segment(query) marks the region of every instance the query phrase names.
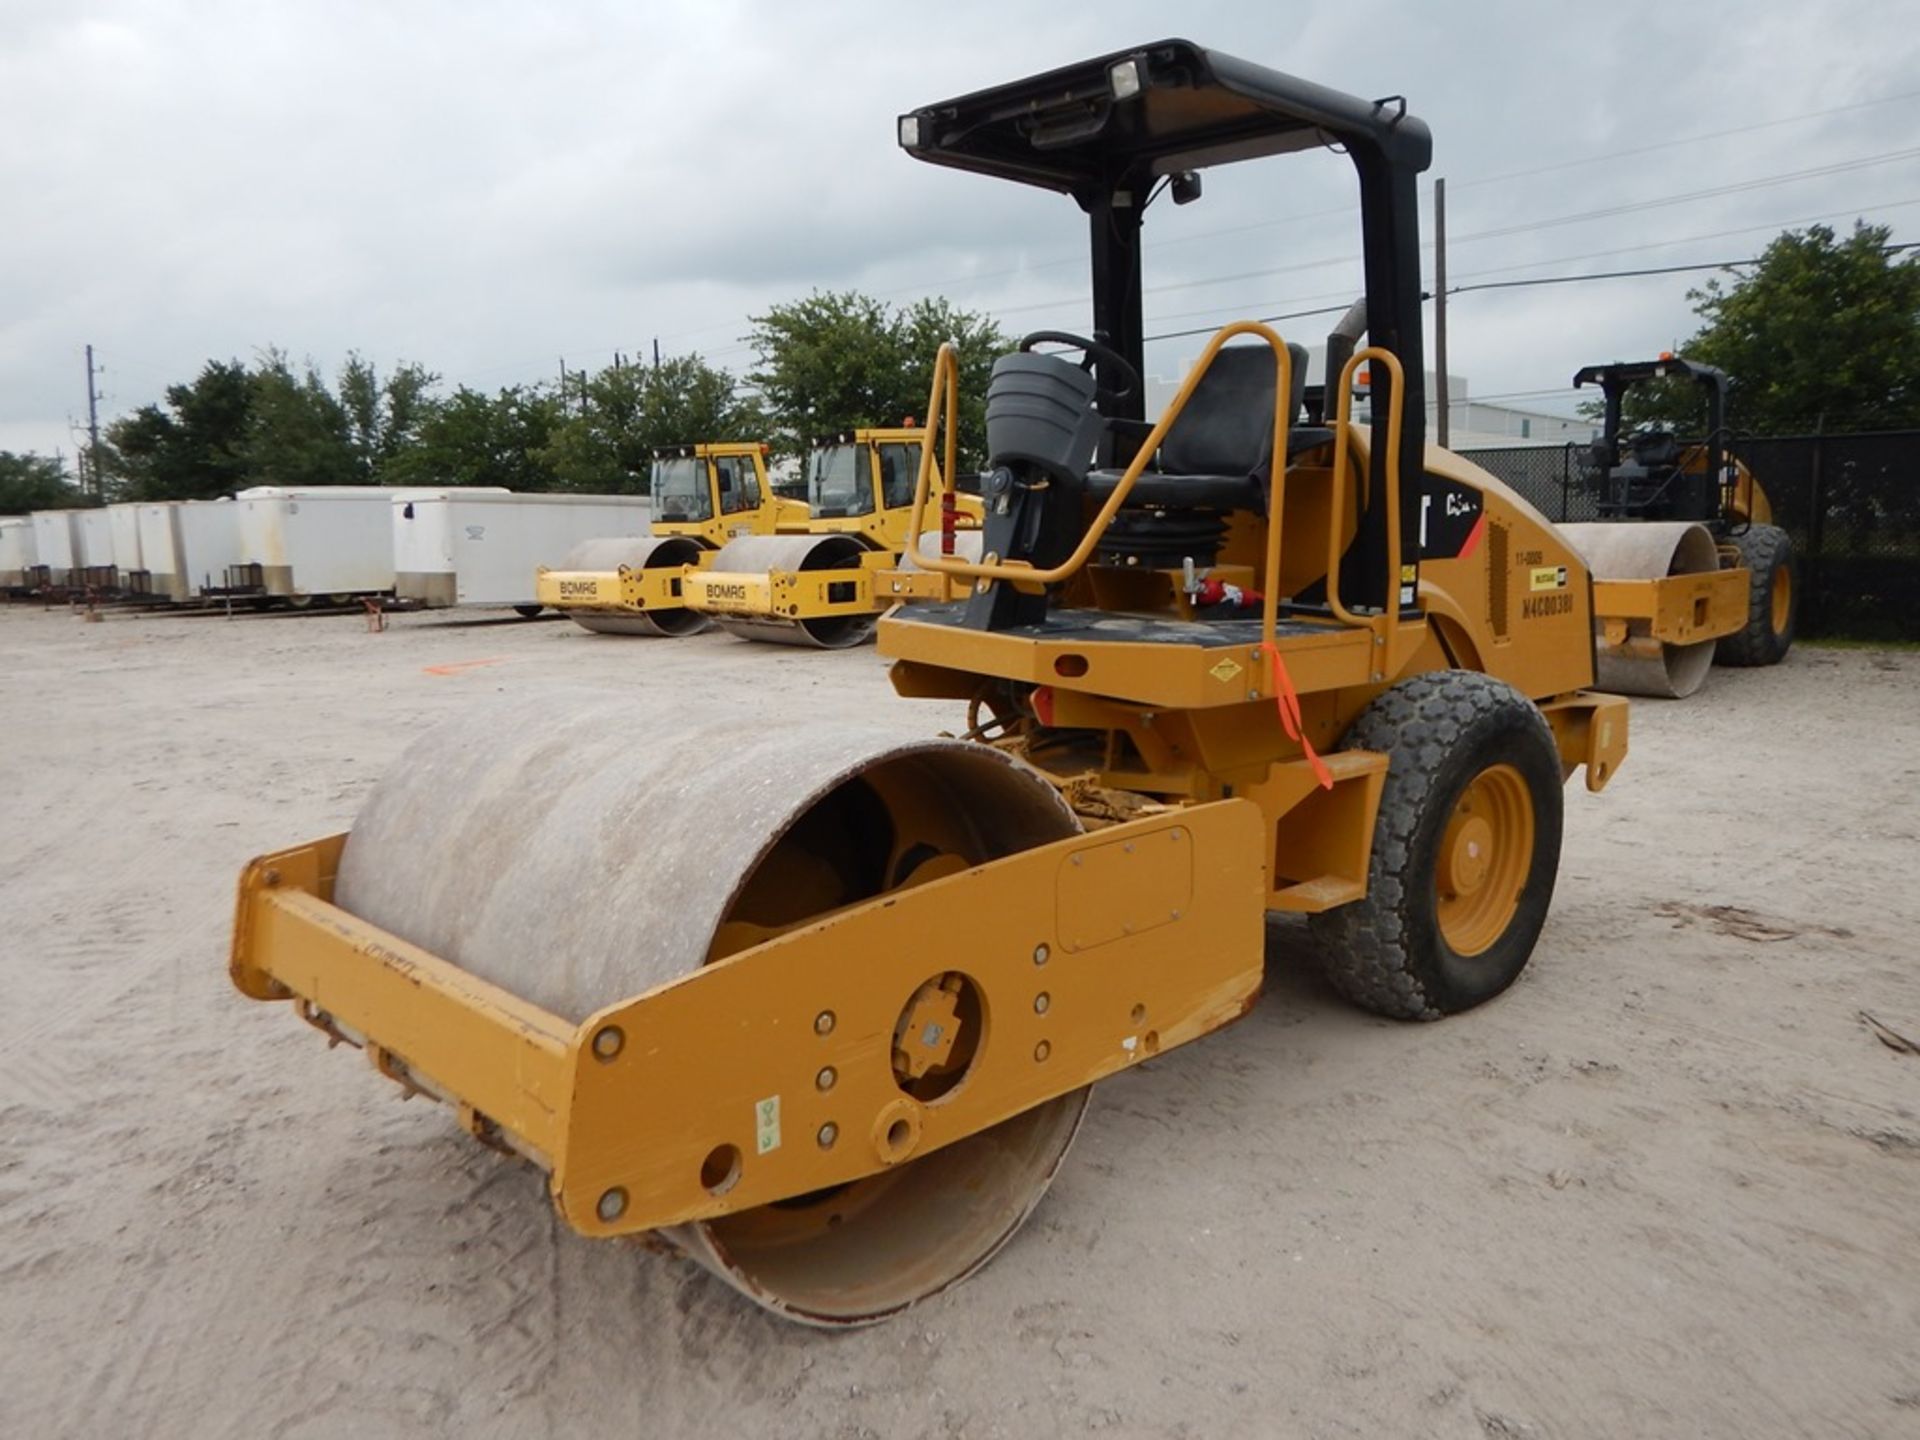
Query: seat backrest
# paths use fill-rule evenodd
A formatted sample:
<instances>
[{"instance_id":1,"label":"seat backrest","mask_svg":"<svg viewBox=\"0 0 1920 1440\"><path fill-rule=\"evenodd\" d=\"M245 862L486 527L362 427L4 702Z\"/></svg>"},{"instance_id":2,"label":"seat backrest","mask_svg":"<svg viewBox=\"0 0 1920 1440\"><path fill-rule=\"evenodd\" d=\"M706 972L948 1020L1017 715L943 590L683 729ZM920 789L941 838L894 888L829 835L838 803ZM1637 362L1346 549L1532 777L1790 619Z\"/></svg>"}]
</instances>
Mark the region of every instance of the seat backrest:
<instances>
[{"instance_id":1,"label":"seat backrest","mask_svg":"<svg viewBox=\"0 0 1920 1440\"><path fill-rule=\"evenodd\" d=\"M1629 446L1636 461L1645 467L1672 466L1678 463L1680 448L1677 438L1670 430L1644 430L1634 433L1629 439Z\"/></svg>"},{"instance_id":2,"label":"seat backrest","mask_svg":"<svg viewBox=\"0 0 1920 1440\"><path fill-rule=\"evenodd\" d=\"M1243 475L1252 473L1269 459L1274 421L1275 355L1269 344L1230 345L1219 352L1162 443L1159 459L1160 469L1169 474ZM1297 418L1304 398L1307 356L1303 347L1290 344L1291 366L1290 418Z\"/></svg>"}]
</instances>

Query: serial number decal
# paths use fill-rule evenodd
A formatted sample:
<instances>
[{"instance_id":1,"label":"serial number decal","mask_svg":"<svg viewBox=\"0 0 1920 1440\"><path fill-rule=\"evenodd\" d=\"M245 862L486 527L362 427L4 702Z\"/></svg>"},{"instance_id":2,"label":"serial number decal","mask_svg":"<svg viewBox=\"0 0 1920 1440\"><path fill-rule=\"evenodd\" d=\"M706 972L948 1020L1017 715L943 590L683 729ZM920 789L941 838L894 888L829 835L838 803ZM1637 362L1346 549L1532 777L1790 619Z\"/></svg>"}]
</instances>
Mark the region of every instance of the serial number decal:
<instances>
[{"instance_id":1,"label":"serial number decal","mask_svg":"<svg viewBox=\"0 0 1920 1440\"><path fill-rule=\"evenodd\" d=\"M1565 591L1522 597L1520 616L1524 619L1535 619L1570 614L1573 609L1573 596Z\"/></svg>"}]
</instances>

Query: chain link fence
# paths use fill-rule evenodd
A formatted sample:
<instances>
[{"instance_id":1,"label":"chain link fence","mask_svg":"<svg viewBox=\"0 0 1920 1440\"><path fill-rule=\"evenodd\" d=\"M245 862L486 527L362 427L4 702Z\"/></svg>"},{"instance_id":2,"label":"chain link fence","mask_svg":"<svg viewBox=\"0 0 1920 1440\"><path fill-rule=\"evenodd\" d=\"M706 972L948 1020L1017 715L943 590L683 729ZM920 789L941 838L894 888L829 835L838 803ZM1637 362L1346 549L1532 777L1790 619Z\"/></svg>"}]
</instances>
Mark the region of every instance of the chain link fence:
<instances>
[{"instance_id":1,"label":"chain link fence","mask_svg":"<svg viewBox=\"0 0 1920 1440\"><path fill-rule=\"evenodd\" d=\"M1801 558L1802 588L1800 628L1802 635L1920 642L1920 429L1861 434L1778 437L1738 441L1731 447L1762 485L1772 505L1775 521L1790 533ZM1568 445L1467 450L1460 453L1501 480L1553 521L1597 520L1597 477L1588 446Z\"/></svg>"}]
</instances>

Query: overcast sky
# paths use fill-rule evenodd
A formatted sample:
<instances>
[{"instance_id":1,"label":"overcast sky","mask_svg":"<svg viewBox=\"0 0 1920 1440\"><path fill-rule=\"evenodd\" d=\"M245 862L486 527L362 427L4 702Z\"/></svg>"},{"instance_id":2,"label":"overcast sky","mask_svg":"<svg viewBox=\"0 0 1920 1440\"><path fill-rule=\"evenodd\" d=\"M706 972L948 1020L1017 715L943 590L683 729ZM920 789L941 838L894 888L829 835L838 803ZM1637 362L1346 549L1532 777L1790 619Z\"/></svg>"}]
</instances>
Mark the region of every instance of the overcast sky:
<instances>
[{"instance_id":1,"label":"overcast sky","mask_svg":"<svg viewBox=\"0 0 1920 1440\"><path fill-rule=\"evenodd\" d=\"M1087 328L1084 226L1067 198L915 163L893 141L898 111L1172 33L1367 97L1401 92L1435 132L1435 174L1448 177L1451 279L1456 283L1745 258L1786 224L1866 215L1920 239L1920 0L1860 7L1792 0L1676 4L1373 0L1361 5L1158 3L914 5L758 0L597 4L553 0L0 0L0 448L71 451L87 406L83 346L92 342L105 369L103 420L153 400L212 358L249 358L270 344L333 368L352 349L383 367L409 359L479 389L537 380L652 345L745 370L747 316L815 288L859 288L901 302L932 292L999 315L1007 329ZM1358 287L1350 165L1319 153L1211 171L1199 204L1157 206L1148 223L1148 333L1345 302ZM1688 275L1460 295L1452 306L1452 366L1482 396L1562 387L1579 363L1644 355L1689 334ZM1173 375L1201 341L1151 345L1148 369ZM1281 327L1312 343L1328 325L1318 316Z\"/></svg>"}]
</instances>

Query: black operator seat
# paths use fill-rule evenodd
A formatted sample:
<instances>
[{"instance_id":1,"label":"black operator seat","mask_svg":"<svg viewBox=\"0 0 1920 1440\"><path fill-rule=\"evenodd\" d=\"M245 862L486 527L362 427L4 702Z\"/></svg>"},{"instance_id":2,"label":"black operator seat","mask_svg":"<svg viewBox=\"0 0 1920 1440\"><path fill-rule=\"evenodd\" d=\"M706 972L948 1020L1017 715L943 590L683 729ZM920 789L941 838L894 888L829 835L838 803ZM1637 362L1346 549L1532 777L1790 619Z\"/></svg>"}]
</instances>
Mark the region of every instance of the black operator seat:
<instances>
[{"instance_id":1,"label":"black operator seat","mask_svg":"<svg viewBox=\"0 0 1920 1440\"><path fill-rule=\"evenodd\" d=\"M1196 507L1261 511L1265 507L1266 485L1255 473L1264 471L1270 456L1274 419L1276 368L1273 348L1264 344L1229 346L1218 353L1164 439L1150 467L1140 474L1126 501L1128 507ZM1304 399L1307 355L1303 346L1288 344L1291 360L1290 419L1298 421ZM1124 468L1100 468L1088 473L1087 488L1097 499L1109 496L1124 474ZM1289 449L1297 450L1326 436L1313 430L1290 440Z\"/></svg>"},{"instance_id":2,"label":"black operator seat","mask_svg":"<svg viewBox=\"0 0 1920 1440\"><path fill-rule=\"evenodd\" d=\"M1681 446L1673 432L1664 428L1636 432L1630 437L1629 444L1635 462L1649 469L1675 466L1679 462Z\"/></svg>"}]
</instances>

